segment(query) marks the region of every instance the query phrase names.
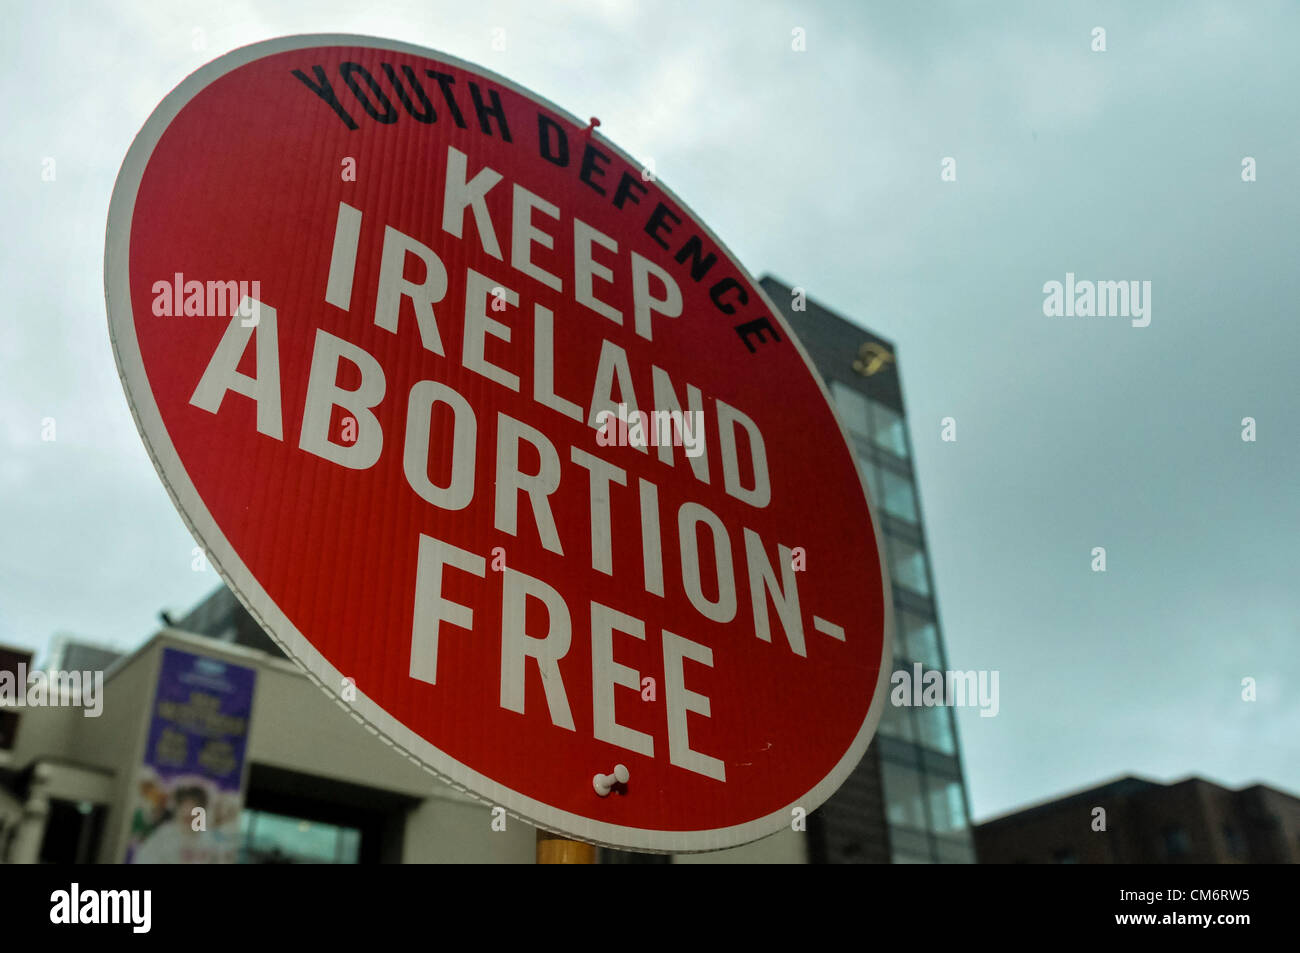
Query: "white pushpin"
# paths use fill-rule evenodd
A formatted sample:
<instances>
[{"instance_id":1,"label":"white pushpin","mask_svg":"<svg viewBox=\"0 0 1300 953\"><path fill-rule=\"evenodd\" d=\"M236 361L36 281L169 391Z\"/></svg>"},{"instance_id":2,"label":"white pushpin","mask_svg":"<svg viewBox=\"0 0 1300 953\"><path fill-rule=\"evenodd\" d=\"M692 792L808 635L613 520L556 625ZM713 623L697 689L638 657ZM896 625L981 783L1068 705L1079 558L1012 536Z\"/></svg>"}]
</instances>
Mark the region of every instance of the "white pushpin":
<instances>
[{"instance_id":1,"label":"white pushpin","mask_svg":"<svg viewBox=\"0 0 1300 953\"><path fill-rule=\"evenodd\" d=\"M593 779L593 785L596 792L600 797L606 797L612 789L615 783L626 784L631 776L628 769L624 764L617 764L612 774L608 775L596 774Z\"/></svg>"}]
</instances>

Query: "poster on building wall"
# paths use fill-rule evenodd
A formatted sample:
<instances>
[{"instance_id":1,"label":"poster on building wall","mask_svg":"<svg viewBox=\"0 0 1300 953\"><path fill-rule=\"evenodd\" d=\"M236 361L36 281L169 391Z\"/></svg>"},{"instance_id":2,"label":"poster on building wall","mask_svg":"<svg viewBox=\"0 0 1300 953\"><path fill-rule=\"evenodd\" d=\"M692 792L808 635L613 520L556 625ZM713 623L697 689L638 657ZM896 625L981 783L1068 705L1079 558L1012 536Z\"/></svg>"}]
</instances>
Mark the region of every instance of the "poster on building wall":
<instances>
[{"instance_id":1,"label":"poster on building wall","mask_svg":"<svg viewBox=\"0 0 1300 953\"><path fill-rule=\"evenodd\" d=\"M234 863L238 860L240 819L244 790L246 748L256 679L255 670L172 648L164 648L143 761L135 783L126 863Z\"/></svg>"}]
</instances>

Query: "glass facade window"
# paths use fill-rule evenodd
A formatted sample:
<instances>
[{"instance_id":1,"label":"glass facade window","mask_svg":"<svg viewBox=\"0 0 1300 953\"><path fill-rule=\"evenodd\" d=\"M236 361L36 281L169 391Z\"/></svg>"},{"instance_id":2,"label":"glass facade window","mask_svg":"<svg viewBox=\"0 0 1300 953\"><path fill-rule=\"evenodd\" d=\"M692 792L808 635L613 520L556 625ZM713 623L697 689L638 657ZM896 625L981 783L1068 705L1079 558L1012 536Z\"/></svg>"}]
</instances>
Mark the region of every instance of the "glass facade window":
<instances>
[{"instance_id":1,"label":"glass facade window","mask_svg":"<svg viewBox=\"0 0 1300 953\"><path fill-rule=\"evenodd\" d=\"M924 788L921 773L914 768L882 760L882 780L886 803L886 814L889 824L925 830L927 826L924 803Z\"/></svg>"},{"instance_id":2,"label":"glass facade window","mask_svg":"<svg viewBox=\"0 0 1300 953\"><path fill-rule=\"evenodd\" d=\"M887 704L882 715L880 726L881 733L910 742L917 741L911 712L909 708Z\"/></svg>"},{"instance_id":3,"label":"glass facade window","mask_svg":"<svg viewBox=\"0 0 1300 953\"><path fill-rule=\"evenodd\" d=\"M895 862L902 862L925 863L929 862L930 846L930 837L924 830L913 830L901 828L893 828L890 832L890 841L891 853ZM902 861L898 859L901 855L918 859Z\"/></svg>"},{"instance_id":4,"label":"glass facade window","mask_svg":"<svg viewBox=\"0 0 1300 953\"><path fill-rule=\"evenodd\" d=\"M902 637L905 653L910 660L920 662L928 668L943 668L943 662L939 649L938 632L937 627L933 621L906 611L898 611L897 620Z\"/></svg>"},{"instance_id":5,"label":"glass facade window","mask_svg":"<svg viewBox=\"0 0 1300 953\"><path fill-rule=\"evenodd\" d=\"M872 440L875 445L901 458L906 458L908 453L905 426L903 417L889 408L875 401L870 401L872 429Z\"/></svg>"},{"instance_id":6,"label":"glass facade window","mask_svg":"<svg viewBox=\"0 0 1300 953\"><path fill-rule=\"evenodd\" d=\"M361 834L359 830L254 810L245 809L240 817L241 837L240 863L289 863L358 864Z\"/></svg>"},{"instance_id":7,"label":"glass facade window","mask_svg":"<svg viewBox=\"0 0 1300 953\"><path fill-rule=\"evenodd\" d=\"M879 471L869 459L863 456L858 456L859 467L863 474L867 484L871 502L878 509L882 504L879 475Z\"/></svg>"},{"instance_id":8,"label":"glass facade window","mask_svg":"<svg viewBox=\"0 0 1300 953\"><path fill-rule=\"evenodd\" d=\"M897 619L895 619L894 629L893 654L893 665L895 670L903 667L909 664L911 660L904 641L902 630L898 623Z\"/></svg>"},{"instance_id":9,"label":"glass facade window","mask_svg":"<svg viewBox=\"0 0 1300 953\"><path fill-rule=\"evenodd\" d=\"M973 848L968 841L937 837L936 844L939 863L953 863L974 864L976 859Z\"/></svg>"},{"instance_id":10,"label":"glass facade window","mask_svg":"<svg viewBox=\"0 0 1300 953\"><path fill-rule=\"evenodd\" d=\"M927 795L933 829L936 833L944 834L962 830L967 827L967 821L964 800L960 782L954 779L943 779L932 776L927 780Z\"/></svg>"},{"instance_id":11,"label":"glass facade window","mask_svg":"<svg viewBox=\"0 0 1300 953\"><path fill-rule=\"evenodd\" d=\"M878 401L872 400L857 390L838 381L831 381L830 388L837 407L847 428L859 438L900 458L908 458L908 451L904 417Z\"/></svg>"},{"instance_id":12,"label":"glass facade window","mask_svg":"<svg viewBox=\"0 0 1300 953\"><path fill-rule=\"evenodd\" d=\"M945 754L955 754L957 749L952 724L952 710L944 706L922 706L915 709L914 719L919 743L927 747Z\"/></svg>"},{"instance_id":13,"label":"glass facade window","mask_svg":"<svg viewBox=\"0 0 1300 953\"><path fill-rule=\"evenodd\" d=\"M892 862L898 864L927 864L931 862L929 856L913 854L906 852L896 851L891 854Z\"/></svg>"},{"instance_id":14,"label":"glass facade window","mask_svg":"<svg viewBox=\"0 0 1300 953\"><path fill-rule=\"evenodd\" d=\"M919 522L916 500L911 480L888 469L881 468L879 471L880 491L885 511L890 515L914 524Z\"/></svg>"},{"instance_id":15,"label":"glass facade window","mask_svg":"<svg viewBox=\"0 0 1300 953\"><path fill-rule=\"evenodd\" d=\"M859 392L837 381L831 381L831 390L839 412L849 430L857 436L869 441L871 437L871 419L868 398Z\"/></svg>"},{"instance_id":16,"label":"glass facade window","mask_svg":"<svg viewBox=\"0 0 1300 953\"><path fill-rule=\"evenodd\" d=\"M930 591L924 550L919 547L891 536L889 542L891 575L894 582L922 595L929 595Z\"/></svg>"}]
</instances>

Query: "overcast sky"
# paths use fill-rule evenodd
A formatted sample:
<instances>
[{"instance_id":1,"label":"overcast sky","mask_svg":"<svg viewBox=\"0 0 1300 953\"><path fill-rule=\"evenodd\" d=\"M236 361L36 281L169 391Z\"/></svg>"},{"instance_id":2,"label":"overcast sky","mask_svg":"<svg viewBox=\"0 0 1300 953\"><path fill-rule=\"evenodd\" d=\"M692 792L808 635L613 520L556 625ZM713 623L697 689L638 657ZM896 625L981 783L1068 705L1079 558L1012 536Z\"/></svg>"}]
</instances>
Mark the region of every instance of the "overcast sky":
<instances>
[{"instance_id":1,"label":"overcast sky","mask_svg":"<svg viewBox=\"0 0 1300 953\"><path fill-rule=\"evenodd\" d=\"M1194 773L1231 786L1260 781L1300 793L1300 503L1298 497L1300 235L1300 8L1286 3L613 3L258 3L214 4L23 4L6 11L0 248L0 642L42 649L58 631L128 649L153 633L160 608L186 609L218 585L216 573L191 570L193 543L150 464L119 383L106 328L102 280L103 234L114 177L134 135L163 96L199 65L235 47L281 34L360 32L427 46L490 67L581 117L596 115L610 140L646 160L757 276L767 271L897 344L942 623L952 668L1000 671L1000 714L959 711L960 740L976 820L1129 772L1169 781ZM1151 319L1045 317L1043 285L1070 272L1082 279L1151 281ZM940 441L940 418L957 419L957 442ZM1091 571L1094 546L1106 547L1107 572ZM1241 700L1244 677L1257 679L1257 701ZM1246 416L1257 420L1257 441L1240 439ZM941 181L943 158L956 159L956 181ZM1257 181L1242 181L1245 156L1255 158ZM806 30L806 51L791 50L793 29ZM1093 52L1095 26L1105 28L1105 52ZM493 50L493 29L505 29L505 50Z\"/></svg>"}]
</instances>

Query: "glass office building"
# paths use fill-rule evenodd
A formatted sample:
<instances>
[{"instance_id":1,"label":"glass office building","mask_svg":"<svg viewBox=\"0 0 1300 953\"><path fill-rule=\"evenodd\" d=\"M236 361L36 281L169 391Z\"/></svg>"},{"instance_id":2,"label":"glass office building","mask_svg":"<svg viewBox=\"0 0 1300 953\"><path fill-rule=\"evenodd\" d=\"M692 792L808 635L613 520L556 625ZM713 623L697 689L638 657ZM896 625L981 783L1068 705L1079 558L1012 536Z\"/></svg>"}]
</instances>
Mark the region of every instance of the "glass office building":
<instances>
[{"instance_id":1,"label":"glass office building","mask_svg":"<svg viewBox=\"0 0 1300 953\"><path fill-rule=\"evenodd\" d=\"M760 283L785 316L826 381L848 430L870 491L886 549L896 627L894 670L911 670L916 662L928 670L948 670L937 609L895 352L890 343L862 329L768 276ZM887 704L879 730L860 766L837 793L810 818L810 862L970 863L975 860L967 800L953 714L950 707L899 707Z\"/></svg>"}]
</instances>

